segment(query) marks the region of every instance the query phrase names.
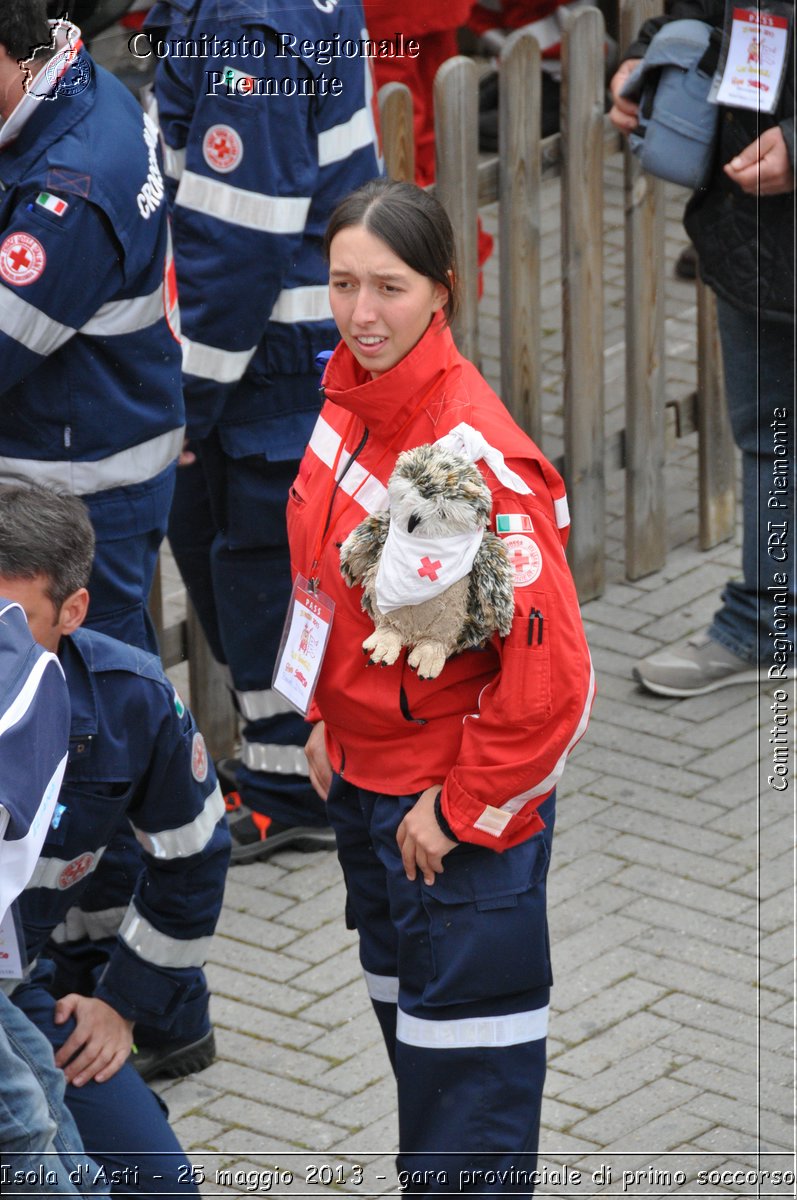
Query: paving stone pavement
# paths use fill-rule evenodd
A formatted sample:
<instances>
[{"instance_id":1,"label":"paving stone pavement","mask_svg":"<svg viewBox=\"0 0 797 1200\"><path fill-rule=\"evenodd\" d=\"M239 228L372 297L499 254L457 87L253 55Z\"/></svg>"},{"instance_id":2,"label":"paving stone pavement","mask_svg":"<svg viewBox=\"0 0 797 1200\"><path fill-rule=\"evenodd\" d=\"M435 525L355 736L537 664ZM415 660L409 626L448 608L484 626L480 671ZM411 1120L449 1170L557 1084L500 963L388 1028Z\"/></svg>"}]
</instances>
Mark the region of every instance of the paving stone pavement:
<instances>
[{"instance_id":1,"label":"paving stone pavement","mask_svg":"<svg viewBox=\"0 0 797 1200\"><path fill-rule=\"evenodd\" d=\"M738 540L702 554L696 547L696 442L690 436L668 450L669 557L663 571L631 584L623 576L623 479L619 471L609 482L609 582L604 596L583 606L600 689L591 726L573 754L560 791L550 888L550 919L555 975L538 1196L794 1196L773 1172L794 1172L793 791L772 789L771 706L784 698L776 683L737 686L685 701L642 694L628 674L634 659L708 622L723 582L739 568ZM209 1196L395 1195L396 1108L390 1068L361 978L354 937L343 926L343 884L334 855L287 852L266 863L232 869L208 968L219 1057L208 1071L158 1087ZM621 163L618 156L606 163L607 428L623 424L623 289ZM543 269L548 301L544 317L545 449L551 456L560 450L561 322L558 310L558 187L546 184ZM683 395L694 386L694 291L670 273L667 286L668 396ZM483 368L497 384L500 351L495 256L486 277L483 311ZM666 250L671 263L686 242L678 221L684 193L669 195ZM793 684L786 684L784 707L793 725ZM164 585L175 601L180 584L167 572Z\"/></svg>"}]
</instances>

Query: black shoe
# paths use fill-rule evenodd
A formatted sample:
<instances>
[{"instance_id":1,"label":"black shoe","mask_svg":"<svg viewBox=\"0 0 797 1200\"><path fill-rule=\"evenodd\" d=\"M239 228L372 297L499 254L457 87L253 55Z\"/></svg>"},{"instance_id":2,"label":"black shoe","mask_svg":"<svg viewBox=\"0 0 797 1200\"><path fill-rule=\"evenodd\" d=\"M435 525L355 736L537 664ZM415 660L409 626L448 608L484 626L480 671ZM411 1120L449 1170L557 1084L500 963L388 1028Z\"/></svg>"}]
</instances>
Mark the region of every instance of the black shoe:
<instances>
[{"instance_id":1,"label":"black shoe","mask_svg":"<svg viewBox=\"0 0 797 1200\"><path fill-rule=\"evenodd\" d=\"M215 762L215 768L219 784L223 795L236 792L238 787L237 780L237 773L238 769L241 765L241 760L233 757L225 757Z\"/></svg>"},{"instance_id":2,"label":"black shoe","mask_svg":"<svg viewBox=\"0 0 797 1200\"><path fill-rule=\"evenodd\" d=\"M131 1063L143 1080L148 1081L155 1078L180 1078L209 1067L216 1058L215 1034L212 1029L199 1040L193 1042L160 1047L143 1047L133 1052L130 1058Z\"/></svg>"},{"instance_id":3,"label":"black shoe","mask_svg":"<svg viewBox=\"0 0 797 1200\"><path fill-rule=\"evenodd\" d=\"M247 810L244 814L229 825L232 841L231 864L234 865L266 860L279 850L291 848L306 852L335 849L335 838L333 830L326 826L288 826L262 814Z\"/></svg>"},{"instance_id":4,"label":"black shoe","mask_svg":"<svg viewBox=\"0 0 797 1200\"><path fill-rule=\"evenodd\" d=\"M675 264L674 271L676 277L683 280L694 281L697 275L697 253L694 245L689 243L681 252Z\"/></svg>"}]
</instances>

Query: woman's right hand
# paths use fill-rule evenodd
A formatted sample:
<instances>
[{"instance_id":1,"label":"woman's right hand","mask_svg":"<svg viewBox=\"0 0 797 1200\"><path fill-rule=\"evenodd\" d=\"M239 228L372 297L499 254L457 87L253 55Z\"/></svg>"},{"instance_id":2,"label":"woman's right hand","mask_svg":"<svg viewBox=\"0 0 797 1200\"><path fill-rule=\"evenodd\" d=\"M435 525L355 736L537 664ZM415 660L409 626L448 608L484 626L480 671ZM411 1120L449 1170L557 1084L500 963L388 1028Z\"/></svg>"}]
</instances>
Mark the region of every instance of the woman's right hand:
<instances>
[{"instance_id":1,"label":"woman's right hand","mask_svg":"<svg viewBox=\"0 0 797 1200\"><path fill-rule=\"evenodd\" d=\"M308 763L310 781L314 789L322 800L327 800L332 779L332 767L326 751L324 730L325 726L323 721L319 721L313 727L305 747L305 753Z\"/></svg>"},{"instance_id":2,"label":"woman's right hand","mask_svg":"<svg viewBox=\"0 0 797 1200\"><path fill-rule=\"evenodd\" d=\"M642 60L637 58L627 60L621 64L610 83L610 90L613 101L613 105L609 113L609 118L617 129L626 136L638 126L638 104L622 96L621 92L629 77Z\"/></svg>"}]
</instances>

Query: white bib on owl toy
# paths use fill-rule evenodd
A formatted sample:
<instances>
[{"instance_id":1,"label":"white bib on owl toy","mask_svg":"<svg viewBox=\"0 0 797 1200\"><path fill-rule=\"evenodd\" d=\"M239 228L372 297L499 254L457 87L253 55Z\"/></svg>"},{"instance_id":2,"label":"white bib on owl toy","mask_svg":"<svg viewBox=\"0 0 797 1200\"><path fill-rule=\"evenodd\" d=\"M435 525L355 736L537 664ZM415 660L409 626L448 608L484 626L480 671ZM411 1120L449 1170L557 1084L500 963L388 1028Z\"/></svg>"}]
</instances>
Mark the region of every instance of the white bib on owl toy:
<instances>
[{"instance_id":1,"label":"white bib on owl toy","mask_svg":"<svg viewBox=\"0 0 797 1200\"><path fill-rule=\"evenodd\" d=\"M436 596L470 573L475 557L483 538L484 529L430 537L419 536L391 522L380 558L374 586L377 606L382 613L388 613L407 605L419 604Z\"/></svg>"}]
</instances>

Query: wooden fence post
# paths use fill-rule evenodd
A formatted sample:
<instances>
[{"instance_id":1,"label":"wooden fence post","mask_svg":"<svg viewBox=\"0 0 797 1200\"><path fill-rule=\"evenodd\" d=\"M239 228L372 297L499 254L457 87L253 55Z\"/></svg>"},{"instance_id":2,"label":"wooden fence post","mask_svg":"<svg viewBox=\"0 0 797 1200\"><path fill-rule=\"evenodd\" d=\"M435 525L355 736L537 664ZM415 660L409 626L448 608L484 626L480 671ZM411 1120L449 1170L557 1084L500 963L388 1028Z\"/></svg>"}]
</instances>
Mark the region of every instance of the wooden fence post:
<instances>
[{"instance_id":1,"label":"wooden fence post","mask_svg":"<svg viewBox=\"0 0 797 1200\"><path fill-rule=\"evenodd\" d=\"M186 613L190 700L192 712L206 742L210 756L215 760L232 755L237 734L237 719L223 670L213 657L190 599L186 596Z\"/></svg>"},{"instance_id":2,"label":"wooden fence post","mask_svg":"<svg viewBox=\"0 0 797 1200\"><path fill-rule=\"evenodd\" d=\"M562 45L561 138L562 181L561 185L565 468L572 522L568 554L580 598L586 600L602 594L605 583L605 481L604 448L603 265L604 21L598 8L582 8L566 14Z\"/></svg>"},{"instance_id":3,"label":"wooden fence post","mask_svg":"<svg viewBox=\"0 0 797 1200\"><path fill-rule=\"evenodd\" d=\"M637 579L663 567L666 556L666 518L663 471L665 456L664 224L663 183L642 171L637 160L625 147L626 416L625 460L626 468L626 572L628 579ZM621 36L623 48L632 41L643 21L660 11L659 0L624 0L621 9Z\"/></svg>"},{"instance_id":4,"label":"wooden fence post","mask_svg":"<svg viewBox=\"0 0 797 1200\"><path fill-rule=\"evenodd\" d=\"M408 86L394 81L383 86L378 93L380 116L380 126L384 158L387 174L392 180L415 182L415 151L414 144L412 98Z\"/></svg>"},{"instance_id":5,"label":"wooden fence post","mask_svg":"<svg viewBox=\"0 0 797 1200\"><path fill-rule=\"evenodd\" d=\"M478 274L477 257L478 123L477 70L473 60L457 55L444 63L437 72L434 89L436 160L436 194L452 221L460 286L460 311L451 326L459 351L478 366Z\"/></svg>"},{"instance_id":6,"label":"wooden fence post","mask_svg":"<svg viewBox=\"0 0 797 1200\"><path fill-rule=\"evenodd\" d=\"M520 29L508 38L501 56L501 102L499 108L499 211L501 370L501 396L518 424L539 444L542 431L541 397L540 210L541 169L540 128L541 85L540 48L534 36Z\"/></svg>"},{"instance_id":7,"label":"wooden fence post","mask_svg":"<svg viewBox=\"0 0 797 1200\"><path fill-rule=\"evenodd\" d=\"M716 304L713 292L698 279L697 288L698 315L697 320L697 395L699 490L699 544L703 551L733 536L736 522L735 503L735 449L725 402L722 365L716 317Z\"/></svg>"}]
</instances>

